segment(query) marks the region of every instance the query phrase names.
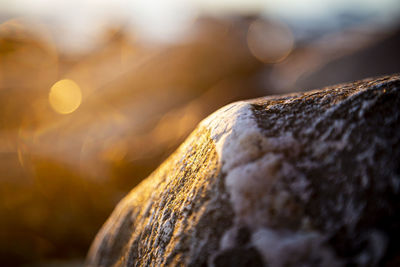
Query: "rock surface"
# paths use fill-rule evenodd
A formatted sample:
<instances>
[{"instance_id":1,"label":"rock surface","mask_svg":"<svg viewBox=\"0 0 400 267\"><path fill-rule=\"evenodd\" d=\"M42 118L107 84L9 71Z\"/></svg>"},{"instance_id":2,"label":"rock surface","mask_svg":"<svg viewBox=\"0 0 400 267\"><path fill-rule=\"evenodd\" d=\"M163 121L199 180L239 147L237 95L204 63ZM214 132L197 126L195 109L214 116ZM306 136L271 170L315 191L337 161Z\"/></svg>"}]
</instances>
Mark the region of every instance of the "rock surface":
<instances>
[{"instance_id":1,"label":"rock surface","mask_svg":"<svg viewBox=\"0 0 400 267\"><path fill-rule=\"evenodd\" d=\"M158 266L163 265L208 266L397 266L400 260L400 76L392 76L335 86L311 92L263 98L234 103L221 109L203 121L175 153L152 174L123 199L98 234L90 250L87 266Z\"/></svg>"}]
</instances>

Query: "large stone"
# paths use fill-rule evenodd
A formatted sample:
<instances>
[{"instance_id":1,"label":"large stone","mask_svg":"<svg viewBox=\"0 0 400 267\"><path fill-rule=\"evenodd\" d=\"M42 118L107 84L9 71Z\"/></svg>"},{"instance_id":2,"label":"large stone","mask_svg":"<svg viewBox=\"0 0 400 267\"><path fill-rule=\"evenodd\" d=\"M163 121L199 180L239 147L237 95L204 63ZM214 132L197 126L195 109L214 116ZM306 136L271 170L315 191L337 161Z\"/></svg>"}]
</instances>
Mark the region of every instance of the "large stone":
<instances>
[{"instance_id":1,"label":"large stone","mask_svg":"<svg viewBox=\"0 0 400 267\"><path fill-rule=\"evenodd\" d=\"M366 80L303 93L263 98L234 103L223 108L204 120L172 156L122 200L96 237L88 256L88 266L158 266L163 265L214 266L396 266L400 261L400 143L400 76L395 76Z\"/></svg>"}]
</instances>

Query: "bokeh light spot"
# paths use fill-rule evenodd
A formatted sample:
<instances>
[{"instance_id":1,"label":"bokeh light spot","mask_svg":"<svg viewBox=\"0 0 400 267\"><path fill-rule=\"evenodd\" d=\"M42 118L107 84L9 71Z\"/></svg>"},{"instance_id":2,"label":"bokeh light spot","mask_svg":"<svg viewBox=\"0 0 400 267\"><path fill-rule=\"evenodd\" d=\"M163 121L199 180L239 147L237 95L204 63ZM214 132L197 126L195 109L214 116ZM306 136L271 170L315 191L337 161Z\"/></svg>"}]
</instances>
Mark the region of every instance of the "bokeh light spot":
<instances>
[{"instance_id":1,"label":"bokeh light spot","mask_svg":"<svg viewBox=\"0 0 400 267\"><path fill-rule=\"evenodd\" d=\"M51 88L49 95L49 101L52 108L57 112L61 114L67 114L71 113L77 109L80 105L82 100L82 95L80 87L73 81L69 79L64 79L55 83Z\"/></svg>"},{"instance_id":2,"label":"bokeh light spot","mask_svg":"<svg viewBox=\"0 0 400 267\"><path fill-rule=\"evenodd\" d=\"M291 30L284 24L274 21L269 21L255 20L250 26L247 35L247 40L248 46L250 51L256 58L265 63L276 63L281 61L285 59L291 52L293 48L294 44L294 39Z\"/></svg>"}]
</instances>

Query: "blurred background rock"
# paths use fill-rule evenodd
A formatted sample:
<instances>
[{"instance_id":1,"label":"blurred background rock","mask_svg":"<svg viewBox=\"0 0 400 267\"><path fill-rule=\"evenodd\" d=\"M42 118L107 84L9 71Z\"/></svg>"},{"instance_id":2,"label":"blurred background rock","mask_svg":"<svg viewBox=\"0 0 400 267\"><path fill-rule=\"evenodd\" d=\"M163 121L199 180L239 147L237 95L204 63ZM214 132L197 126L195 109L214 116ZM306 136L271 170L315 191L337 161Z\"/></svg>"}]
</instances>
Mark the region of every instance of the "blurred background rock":
<instances>
[{"instance_id":1,"label":"blurred background rock","mask_svg":"<svg viewBox=\"0 0 400 267\"><path fill-rule=\"evenodd\" d=\"M151 0L147 5L134 1L33 1L20 0L0 2L0 266L78 266L82 264L88 248L95 234L120 199L160 164L186 137L201 119L222 106L234 101L273 94L312 89L336 83L400 72L400 42L399 5L396 0L374 1L278 1L226 1L218 2L199 0L187 3L176 0L163 1Z\"/></svg>"}]
</instances>

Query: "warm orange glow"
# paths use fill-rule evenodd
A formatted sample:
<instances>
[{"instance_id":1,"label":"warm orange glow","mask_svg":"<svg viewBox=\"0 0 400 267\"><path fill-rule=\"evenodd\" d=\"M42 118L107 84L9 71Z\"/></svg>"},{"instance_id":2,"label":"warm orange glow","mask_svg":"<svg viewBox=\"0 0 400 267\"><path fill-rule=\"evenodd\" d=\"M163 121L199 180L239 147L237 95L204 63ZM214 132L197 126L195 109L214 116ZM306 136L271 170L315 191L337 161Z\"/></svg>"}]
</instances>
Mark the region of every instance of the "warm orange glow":
<instances>
[{"instance_id":1,"label":"warm orange glow","mask_svg":"<svg viewBox=\"0 0 400 267\"><path fill-rule=\"evenodd\" d=\"M55 83L52 87L49 94L49 101L53 109L57 112L61 114L68 114L74 112L80 105L82 100L82 96L80 87L73 81L68 79L64 79Z\"/></svg>"}]
</instances>

